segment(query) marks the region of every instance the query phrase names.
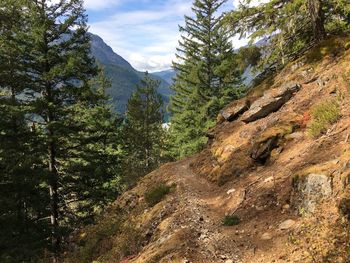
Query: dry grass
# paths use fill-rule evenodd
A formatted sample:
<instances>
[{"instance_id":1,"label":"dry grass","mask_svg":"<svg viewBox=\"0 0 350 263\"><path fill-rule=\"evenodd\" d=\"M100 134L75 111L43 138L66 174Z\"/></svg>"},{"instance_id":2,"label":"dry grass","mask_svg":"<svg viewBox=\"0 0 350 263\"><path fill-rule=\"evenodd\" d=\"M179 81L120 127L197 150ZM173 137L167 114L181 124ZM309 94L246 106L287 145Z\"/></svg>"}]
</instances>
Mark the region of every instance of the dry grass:
<instances>
[{"instance_id":1,"label":"dry grass","mask_svg":"<svg viewBox=\"0 0 350 263\"><path fill-rule=\"evenodd\" d=\"M331 99L333 100L328 100L320 103L314 106L311 110L311 120L307 128L308 134L314 138L326 132L328 128L338 120L341 116L341 112L339 104L336 99Z\"/></svg>"},{"instance_id":2,"label":"dry grass","mask_svg":"<svg viewBox=\"0 0 350 263\"><path fill-rule=\"evenodd\" d=\"M171 186L169 186L163 183L161 183L148 190L145 194L145 199L148 205L151 207L162 201L165 196L170 193L173 187Z\"/></svg>"}]
</instances>

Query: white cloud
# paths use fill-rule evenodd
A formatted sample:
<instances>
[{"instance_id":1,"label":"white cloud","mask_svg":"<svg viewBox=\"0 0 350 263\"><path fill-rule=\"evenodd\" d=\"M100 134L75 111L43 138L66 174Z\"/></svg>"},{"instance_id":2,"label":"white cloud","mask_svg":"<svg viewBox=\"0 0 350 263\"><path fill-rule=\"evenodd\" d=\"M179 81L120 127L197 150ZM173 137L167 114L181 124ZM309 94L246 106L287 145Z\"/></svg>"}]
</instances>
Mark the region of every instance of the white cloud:
<instances>
[{"instance_id":1,"label":"white cloud","mask_svg":"<svg viewBox=\"0 0 350 263\"><path fill-rule=\"evenodd\" d=\"M251 0L250 4L248 5L251 6L256 6L260 4L269 2L271 0ZM237 8L240 2L244 2L243 3L247 1L248 0L233 0L233 4L235 8Z\"/></svg>"},{"instance_id":2,"label":"white cloud","mask_svg":"<svg viewBox=\"0 0 350 263\"><path fill-rule=\"evenodd\" d=\"M119 0L84 0L84 7L87 9L96 10L100 10L112 7L112 6L116 6L116 5L120 4L121 1Z\"/></svg>"},{"instance_id":3,"label":"white cloud","mask_svg":"<svg viewBox=\"0 0 350 263\"><path fill-rule=\"evenodd\" d=\"M123 3L121 2L126 0L85 0L82 2L84 2L83 6L87 9L89 10L93 10L95 11L113 7ZM49 4L56 4L60 2L62 0L48 0Z\"/></svg>"},{"instance_id":4,"label":"white cloud","mask_svg":"<svg viewBox=\"0 0 350 263\"><path fill-rule=\"evenodd\" d=\"M183 23L183 15L191 13L191 5L190 1L180 0L170 0L157 8L150 10L140 10L125 12L119 12L101 21L90 24L90 31L99 35L113 48L115 52L122 56L132 64L136 69L144 71L147 70L151 72L160 70L169 69L174 56L180 35L178 31L178 24Z\"/></svg>"},{"instance_id":5,"label":"white cloud","mask_svg":"<svg viewBox=\"0 0 350 263\"><path fill-rule=\"evenodd\" d=\"M90 31L102 37L108 45L112 47L114 51L123 57L128 61L137 69L143 71L147 70L151 72L169 69L175 57L176 48L181 35L178 30L178 24L184 24L184 15L191 15L192 0L167 0L156 6L148 9L143 9L128 11L116 11L113 15L106 17L102 20L90 24ZM235 38L233 42L235 48L245 45L248 41ZM232 2L228 2L222 9L225 11L233 9ZM99 7L98 2L94 0L86 0L86 4L95 4L95 8ZM114 3L125 1L136 3L136 0L115 0ZM152 3L152 0L137 0L141 3ZM113 0L100 0L102 3Z\"/></svg>"}]
</instances>

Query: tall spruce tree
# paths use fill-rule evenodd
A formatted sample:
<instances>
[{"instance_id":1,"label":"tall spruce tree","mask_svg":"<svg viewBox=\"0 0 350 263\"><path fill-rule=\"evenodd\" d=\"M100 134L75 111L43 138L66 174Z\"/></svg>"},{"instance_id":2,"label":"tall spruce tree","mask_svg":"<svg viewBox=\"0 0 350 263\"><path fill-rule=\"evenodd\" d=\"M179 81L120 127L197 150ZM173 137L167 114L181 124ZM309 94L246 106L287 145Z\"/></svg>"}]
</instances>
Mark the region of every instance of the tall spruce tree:
<instances>
[{"instance_id":1,"label":"tall spruce tree","mask_svg":"<svg viewBox=\"0 0 350 263\"><path fill-rule=\"evenodd\" d=\"M116 197L120 183L120 155L118 143L118 126L120 119L112 114L107 102L104 91L108 83L103 77L98 78L99 70L90 54L90 41L87 31L86 18L81 0L64 0L55 2L44 0L28 1L2 1L1 22L12 16L17 19L9 20L15 25L1 24L2 33L0 43L5 49L1 49L0 56L2 69L0 73L7 78L1 78L1 136L8 140L0 142L0 164L3 172L1 182L10 183L16 187L15 191L23 191L28 186L29 196L39 196L33 204L27 201L1 199L8 203L30 204L30 208L24 208L25 213L35 219L36 227L50 222L50 234L38 240L44 242L51 236L51 249L56 260L64 234L72 229L84 219L91 219L98 209L108 201ZM11 216L12 211L8 210L1 211L2 219ZM24 255L26 261L34 260L28 255ZM14 15L18 14L26 20L19 19ZM16 21L23 21L17 28Z\"/></svg>"},{"instance_id":2,"label":"tall spruce tree","mask_svg":"<svg viewBox=\"0 0 350 263\"><path fill-rule=\"evenodd\" d=\"M157 93L157 89L160 83L150 77L148 73L146 73L145 77L132 95L128 102L125 117L125 121L123 129L123 140L124 138L123 151L125 156L124 171L129 180L129 184L133 184L138 178L150 172L159 166L163 157L165 148L165 132L162 126L164 117L162 112L163 104L161 95Z\"/></svg>"},{"instance_id":3,"label":"tall spruce tree","mask_svg":"<svg viewBox=\"0 0 350 263\"><path fill-rule=\"evenodd\" d=\"M27 262L31 259L35 261L41 250L45 247L48 228L45 217L47 216L48 193L46 188L41 185L45 179L45 172L39 153L41 149L36 132L27 124L27 114L30 110L30 94L26 94L27 89L30 85L31 75L26 70L28 63L28 43L25 37L25 32L27 28L27 18L24 12L24 1L18 0L3 0L0 4L0 138L0 262Z\"/></svg>"},{"instance_id":4,"label":"tall spruce tree","mask_svg":"<svg viewBox=\"0 0 350 263\"><path fill-rule=\"evenodd\" d=\"M219 109L223 107L227 102L238 97L241 89L239 69L235 65L236 54L235 54L230 40L231 34L223 24L223 15L217 16L219 9L227 1L223 0L195 0L192 9L195 17L185 16L185 26L180 26L180 30L182 37L177 50L177 62L173 62L173 67L178 73L175 79L175 83L172 88L175 94L171 99L169 110L172 114L170 131L171 135L172 147L171 154L175 157L180 157L188 155L201 149L206 142L205 131L213 124L213 120Z\"/></svg>"},{"instance_id":5,"label":"tall spruce tree","mask_svg":"<svg viewBox=\"0 0 350 263\"><path fill-rule=\"evenodd\" d=\"M227 21L232 27L233 32L243 37L249 37L252 43L258 39L265 38L267 43L262 46L264 55L259 65L260 69L275 68L280 66L297 57L306 50L322 41L329 34L339 33L349 30L349 24L350 8L347 0L273 0L254 6L251 5L252 0L242 0L236 10L232 11L227 17Z\"/></svg>"}]
</instances>

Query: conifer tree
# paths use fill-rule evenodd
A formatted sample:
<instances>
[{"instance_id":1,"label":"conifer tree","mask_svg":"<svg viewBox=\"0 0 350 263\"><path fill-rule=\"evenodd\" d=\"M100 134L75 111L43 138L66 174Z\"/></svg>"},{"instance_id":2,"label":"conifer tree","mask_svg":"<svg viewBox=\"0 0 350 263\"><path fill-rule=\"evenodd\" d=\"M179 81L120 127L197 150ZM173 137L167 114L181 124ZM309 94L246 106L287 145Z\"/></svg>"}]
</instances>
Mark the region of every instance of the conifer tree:
<instances>
[{"instance_id":1,"label":"conifer tree","mask_svg":"<svg viewBox=\"0 0 350 263\"><path fill-rule=\"evenodd\" d=\"M125 157L124 172L129 180L129 184L133 184L138 178L150 172L159 166L162 161L162 156L164 155L165 145L165 132L162 126L164 117L162 112L163 104L161 95L157 93L157 89L160 83L150 77L148 73L146 73L145 77L132 95L128 102L125 117L125 121L123 129L123 137L124 141L123 150Z\"/></svg>"},{"instance_id":2,"label":"conifer tree","mask_svg":"<svg viewBox=\"0 0 350 263\"><path fill-rule=\"evenodd\" d=\"M39 254L40 249L45 248L48 227L43 219L47 214L47 208L48 192L41 184L45 179L45 172L39 155L40 147L35 131L27 124L26 117L30 109L29 96L26 92L27 87L30 86L31 76L26 72L28 44L23 33L27 27L26 23L27 19L22 11L24 1L18 0L5 0L0 3L0 123L0 227L1 231L0 242L0 262L27 262Z\"/></svg>"},{"instance_id":3,"label":"conifer tree","mask_svg":"<svg viewBox=\"0 0 350 263\"><path fill-rule=\"evenodd\" d=\"M29 23L28 36L30 43L30 65L27 69L31 76L31 90L36 95L32 103L31 122L37 120L38 124L36 128L40 136L40 145L44 146L41 154L47 175L45 182L49 188L52 250L55 257L58 255L63 235L83 219L91 219L93 212L107 201L106 190L112 190L118 181L119 161L119 153L115 138L117 132L118 118L113 117L109 108L104 94L107 82L102 78L92 82L100 72L90 53L90 40L87 32L86 17L81 0L63 0L56 3L45 0L37 0L28 2ZM110 198L116 198L116 191L112 191Z\"/></svg>"},{"instance_id":4,"label":"conifer tree","mask_svg":"<svg viewBox=\"0 0 350 263\"><path fill-rule=\"evenodd\" d=\"M180 30L182 37L177 50L177 62L173 62L173 68L178 72L173 89L175 94L171 99L169 109L172 115L170 132L171 134L172 147L171 154L176 157L180 157L188 155L199 150L206 142L205 133L208 128L213 124L213 120L220 109L229 101L238 97L241 89L240 82L240 73L234 62L236 57L230 39L231 35L227 28L223 26L223 15L217 16L218 10L226 1L224 0L195 0L192 9L195 17L185 16L185 26L180 26Z\"/></svg>"},{"instance_id":5,"label":"conifer tree","mask_svg":"<svg viewBox=\"0 0 350 263\"><path fill-rule=\"evenodd\" d=\"M243 37L249 37L252 43L257 40L262 38L266 38L266 43L263 47L265 56L263 56L260 65L260 69L275 68L280 66L297 57L306 50L322 41L329 34L338 33L349 29L349 17L350 11L348 1L344 0L302 0L298 1L288 0L273 0L255 6L251 6L251 0L242 0L237 10L232 11L227 17L227 21L232 27L233 32Z\"/></svg>"}]
</instances>

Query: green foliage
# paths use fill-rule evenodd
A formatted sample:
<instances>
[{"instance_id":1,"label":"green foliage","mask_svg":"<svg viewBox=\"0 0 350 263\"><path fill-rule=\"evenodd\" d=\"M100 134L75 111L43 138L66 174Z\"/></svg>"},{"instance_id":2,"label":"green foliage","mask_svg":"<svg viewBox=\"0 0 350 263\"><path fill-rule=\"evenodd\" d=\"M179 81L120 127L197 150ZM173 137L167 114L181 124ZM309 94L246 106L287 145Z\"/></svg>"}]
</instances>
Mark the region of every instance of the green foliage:
<instances>
[{"instance_id":1,"label":"green foliage","mask_svg":"<svg viewBox=\"0 0 350 263\"><path fill-rule=\"evenodd\" d=\"M261 49L260 47L256 46L246 46L248 47L243 47L238 50L237 59L237 63L240 67L243 72L247 67L251 66L253 67L257 66L262 56Z\"/></svg>"},{"instance_id":2,"label":"green foliage","mask_svg":"<svg viewBox=\"0 0 350 263\"><path fill-rule=\"evenodd\" d=\"M174 84L172 88L175 94L171 98L169 106L171 117L170 139L171 143L170 155L175 158L180 158L196 152L203 148L207 141L205 133L209 127L213 125L215 117L220 109L230 101L239 97L242 89L240 76L242 72L239 66L235 66L238 56L234 51L230 39L232 35L222 23L223 16L216 16L219 9L226 1L224 0L212 0L208 1L200 0L196 0L193 4L194 17L185 16L185 26L180 26L180 31L182 36L177 53L178 62L173 62L173 67L177 73Z\"/></svg>"},{"instance_id":3,"label":"green foliage","mask_svg":"<svg viewBox=\"0 0 350 263\"><path fill-rule=\"evenodd\" d=\"M240 218L238 216L232 215L228 215L226 216L225 216L222 222L223 225L226 226L231 226L238 225L240 222Z\"/></svg>"},{"instance_id":4,"label":"green foliage","mask_svg":"<svg viewBox=\"0 0 350 263\"><path fill-rule=\"evenodd\" d=\"M80 0L64 0L53 4L48 1L35 1L8 0L0 2L0 95L0 112L0 226L3 230L0 239L0 262L38 262L38 255L47 250L57 256L60 244L64 236L83 223L92 222L98 211L110 201L115 199L122 188L120 174L121 169L120 165L119 134L120 118L114 115L108 106L105 91L109 83L104 79L90 54L90 40L87 33L86 16Z\"/></svg>"},{"instance_id":5,"label":"green foliage","mask_svg":"<svg viewBox=\"0 0 350 263\"><path fill-rule=\"evenodd\" d=\"M110 246L106 243L112 243L113 236L117 234L120 230L122 226L122 221L119 219L113 219L105 222L102 222L97 226L92 227L91 231L88 231L88 233L82 233L81 236L83 236L79 244L79 248L74 254L73 258L73 262L89 263L93 260L97 258L102 249L105 249Z\"/></svg>"},{"instance_id":6,"label":"green foliage","mask_svg":"<svg viewBox=\"0 0 350 263\"><path fill-rule=\"evenodd\" d=\"M165 131L162 126L163 122L163 114L162 110L163 102L161 96L156 92L160 82L153 80L147 73L141 84L137 88L136 92L132 95L128 102L127 109L123 126L123 144L122 149L124 156L124 171L130 184L135 183L138 178L150 172L158 167L164 160L163 158L166 145L165 136Z\"/></svg>"},{"instance_id":7,"label":"green foliage","mask_svg":"<svg viewBox=\"0 0 350 263\"><path fill-rule=\"evenodd\" d=\"M163 183L161 183L153 187L146 192L145 193L144 198L145 196L145 200L150 207L154 206L155 205L164 199L165 196L171 192L172 186L169 186Z\"/></svg>"},{"instance_id":8,"label":"green foliage","mask_svg":"<svg viewBox=\"0 0 350 263\"><path fill-rule=\"evenodd\" d=\"M311 119L309 124L308 125L307 129L310 136L315 137L316 137L323 133L328 129L330 125L336 122L341 116L340 107L338 102L334 99L326 101L325 101L321 103L314 106L311 110Z\"/></svg>"},{"instance_id":9,"label":"green foliage","mask_svg":"<svg viewBox=\"0 0 350 263\"><path fill-rule=\"evenodd\" d=\"M9 1L5 0L0 3L0 95L0 214L0 227L1 231L0 242L0 262L28 262L32 260L37 261L42 249L47 247L46 238L49 232L46 216L49 200L47 188L41 184L46 178L47 174L40 153L43 149L39 135L27 122L27 113L31 109L31 105L22 99L21 95L31 83L31 79L29 75L23 73L25 63L28 57L25 52L28 44L24 31L25 25L21 23L27 16L19 11L24 2L19 0Z\"/></svg>"},{"instance_id":10,"label":"green foliage","mask_svg":"<svg viewBox=\"0 0 350 263\"><path fill-rule=\"evenodd\" d=\"M324 57L329 56L336 56L346 49L346 43L344 43L344 40L339 37L333 37L324 41L318 45L312 48L306 55L306 59L308 63L316 63L322 60ZM344 38L347 39L349 38Z\"/></svg>"},{"instance_id":11,"label":"green foliage","mask_svg":"<svg viewBox=\"0 0 350 263\"><path fill-rule=\"evenodd\" d=\"M88 227L85 231L80 234L78 245L80 247L68 256L69 260L68 262L75 263L107 262L123 259L121 258L137 254L141 246L142 239L140 231L135 226L127 217L120 215L118 217L106 218L102 219L98 224Z\"/></svg>"},{"instance_id":12,"label":"green foliage","mask_svg":"<svg viewBox=\"0 0 350 263\"><path fill-rule=\"evenodd\" d=\"M272 0L256 6L251 5L251 0L242 0L237 9L228 14L225 19L226 23L232 27L233 32L241 37L249 37L251 45L258 40L263 39L259 46L261 47L263 55L258 65L259 70L263 70L284 66L287 62L295 59L301 56L306 50L322 41L329 34L339 34L349 31L349 6L347 0L333 0L329 1L315 0Z\"/></svg>"}]
</instances>

